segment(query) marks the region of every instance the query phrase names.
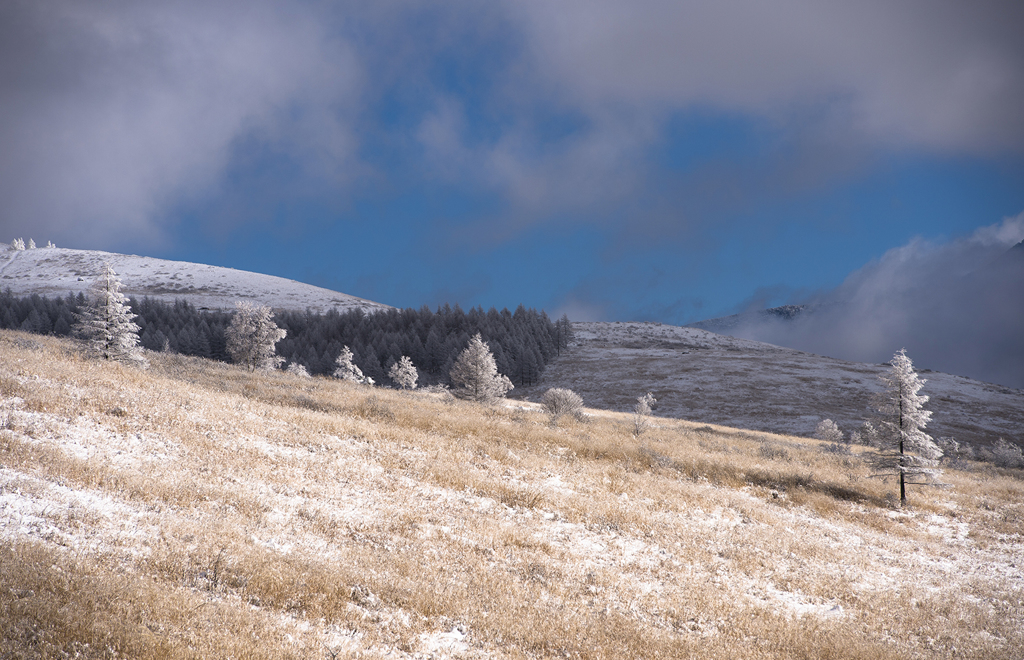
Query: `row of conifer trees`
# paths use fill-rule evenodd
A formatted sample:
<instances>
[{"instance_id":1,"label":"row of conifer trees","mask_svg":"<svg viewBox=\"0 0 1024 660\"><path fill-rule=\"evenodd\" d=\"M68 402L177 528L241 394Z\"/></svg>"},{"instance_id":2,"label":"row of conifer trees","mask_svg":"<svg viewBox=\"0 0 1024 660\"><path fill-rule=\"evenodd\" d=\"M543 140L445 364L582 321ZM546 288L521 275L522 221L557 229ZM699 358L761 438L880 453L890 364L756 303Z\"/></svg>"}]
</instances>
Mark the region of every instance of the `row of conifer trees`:
<instances>
[{"instance_id":1,"label":"row of conifer trees","mask_svg":"<svg viewBox=\"0 0 1024 660\"><path fill-rule=\"evenodd\" d=\"M403 355L411 358L426 383L446 383L452 363L477 332L492 350L498 370L517 385L536 385L544 368L571 341L571 324L565 316L554 322L544 312L519 306L515 311L475 308L465 311L458 306L443 305L437 309L392 309L367 313L358 310L322 313L287 311L275 313L276 324L288 333L277 345L277 352L290 363L303 365L310 374L331 374L336 358L346 344L352 350L354 363L377 383L389 383L388 371ZM151 298L131 299L130 304L140 328L140 342L143 347L230 362L224 334L233 313L201 310L183 299L169 304ZM61 297L15 296L9 289L0 294L0 328L63 336L71 335L79 310L87 301L83 294Z\"/></svg>"}]
</instances>

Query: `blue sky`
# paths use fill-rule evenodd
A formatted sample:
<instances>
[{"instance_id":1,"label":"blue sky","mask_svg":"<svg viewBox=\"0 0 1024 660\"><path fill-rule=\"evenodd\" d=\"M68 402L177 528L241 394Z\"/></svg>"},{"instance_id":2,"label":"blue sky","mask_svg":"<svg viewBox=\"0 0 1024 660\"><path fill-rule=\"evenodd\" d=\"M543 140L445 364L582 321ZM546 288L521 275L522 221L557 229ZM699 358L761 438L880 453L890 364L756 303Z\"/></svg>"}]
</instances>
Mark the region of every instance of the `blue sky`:
<instances>
[{"instance_id":1,"label":"blue sky","mask_svg":"<svg viewBox=\"0 0 1024 660\"><path fill-rule=\"evenodd\" d=\"M521 303L580 320L647 320L681 324L749 309L809 300L918 238L951 245L987 227L1002 226L1003 245L1024 237L1024 52L1018 32L1024 10L1003 2L678 2L294 2L152 3L13 0L0 7L0 223L5 237L215 264L283 276L402 307L452 303L513 308Z\"/></svg>"}]
</instances>

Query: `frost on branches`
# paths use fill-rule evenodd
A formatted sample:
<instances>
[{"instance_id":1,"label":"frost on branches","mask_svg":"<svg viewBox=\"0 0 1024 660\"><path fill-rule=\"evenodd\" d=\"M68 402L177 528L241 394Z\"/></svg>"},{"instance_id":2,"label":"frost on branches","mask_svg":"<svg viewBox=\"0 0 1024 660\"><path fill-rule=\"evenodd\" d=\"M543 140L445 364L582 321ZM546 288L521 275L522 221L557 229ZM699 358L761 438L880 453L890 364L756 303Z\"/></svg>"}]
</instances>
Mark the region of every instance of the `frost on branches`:
<instances>
[{"instance_id":1,"label":"frost on branches","mask_svg":"<svg viewBox=\"0 0 1024 660\"><path fill-rule=\"evenodd\" d=\"M839 443L843 441L843 434L836 423L830 419L824 419L816 426L815 437L823 441L831 443Z\"/></svg>"},{"instance_id":2,"label":"frost on branches","mask_svg":"<svg viewBox=\"0 0 1024 660\"><path fill-rule=\"evenodd\" d=\"M75 328L76 334L85 341L88 352L106 359L124 361L145 362L139 347L139 326L133 321L136 317L128 305L127 299L120 291L122 284L109 263L104 263L102 273L90 287L87 304L80 310Z\"/></svg>"},{"instance_id":3,"label":"frost on branches","mask_svg":"<svg viewBox=\"0 0 1024 660\"><path fill-rule=\"evenodd\" d=\"M900 501L902 506L907 502L906 485L937 485L935 479L940 473L936 466L943 453L923 430L930 420L932 413L924 408L930 397L917 394L925 382L918 377L904 349L894 355L889 373L879 376L887 389L879 398L878 407L880 422L877 442L880 450L872 461L878 476L898 476L900 484Z\"/></svg>"},{"instance_id":4,"label":"frost on branches","mask_svg":"<svg viewBox=\"0 0 1024 660\"><path fill-rule=\"evenodd\" d=\"M646 394L637 398L634 408L634 415L633 419L634 425L633 430L634 436L639 438L649 427L649 418L656 403L656 399L651 392L647 392Z\"/></svg>"},{"instance_id":5,"label":"frost on branches","mask_svg":"<svg viewBox=\"0 0 1024 660\"><path fill-rule=\"evenodd\" d=\"M273 314L269 306L257 306L249 302L236 302L237 309L226 331L227 349L234 362L245 365L250 371L274 369L285 360L276 355L276 343L285 337L286 331L278 327L273 319Z\"/></svg>"},{"instance_id":6,"label":"frost on branches","mask_svg":"<svg viewBox=\"0 0 1024 660\"><path fill-rule=\"evenodd\" d=\"M335 362L337 366L332 375L336 378L373 386L374 382L373 379L364 375L360 368L353 363L353 354L348 346L343 346L342 350Z\"/></svg>"},{"instance_id":7,"label":"frost on branches","mask_svg":"<svg viewBox=\"0 0 1024 660\"><path fill-rule=\"evenodd\" d=\"M406 356L402 356L399 362L395 363L391 368L388 375L401 389L415 389L417 385L418 373L411 359Z\"/></svg>"},{"instance_id":8,"label":"frost on branches","mask_svg":"<svg viewBox=\"0 0 1024 660\"><path fill-rule=\"evenodd\" d=\"M479 332L470 341L466 349L458 356L449 373L451 381L458 388L452 392L463 398L478 401L488 401L505 396L507 392L513 389L513 385L507 377L498 373L494 358L490 350L484 343Z\"/></svg>"}]
</instances>

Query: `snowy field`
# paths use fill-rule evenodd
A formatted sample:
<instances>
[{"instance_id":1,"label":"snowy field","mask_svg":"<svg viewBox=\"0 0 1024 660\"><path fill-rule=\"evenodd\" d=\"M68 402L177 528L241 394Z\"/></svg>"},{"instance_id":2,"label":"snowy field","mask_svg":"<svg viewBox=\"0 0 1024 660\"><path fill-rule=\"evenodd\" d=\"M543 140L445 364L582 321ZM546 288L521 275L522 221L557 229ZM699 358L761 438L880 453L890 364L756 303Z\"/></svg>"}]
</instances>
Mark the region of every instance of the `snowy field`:
<instances>
[{"instance_id":1,"label":"snowy field","mask_svg":"<svg viewBox=\"0 0 1024 660\"><path fill-rule=\"evenodd\" d=\"M885 506L894 486L869 477L859 457L829 454L815 441L662 419L640 439L630 436L630 416L588 409L589 421L552 423L533 405L513 402L493 407L447 400L437 394L376 390L329 379L253 374L230 365L155 353L147 371L79 358L70 342L4 331L0 341L0 657L530 658L534 657L877 658L1019 658L1024 644L1024 485L1021 473L979 466L946 474L950 489L914 489L909 510Z\"/></svg>"},{"instance_id":2,"label":"snowy field","mask_svg":"<svg viewBox=\"0 0 1024 660\"><path fill-rule=\"evenodd\" d=\"M309 310L323 313L335 308L343 312L352 309L374 310L387 306L345 294L279 277L213 266L96 251L55 248L39 248L28 250L16 250L0 245L0 290L9 288L17 295L65 296L69 293L85 292L100 272L104 261L111 263L124 285L122 290L127 296L148 297L171 303L178 299L185 299L200 309L233 311L236 301L244 300L278 309Z\"/></svg>"},{"instance_id":3,"label":"snowy field","mask_svg":"<svg viewBox=\"0 0 1024 660\"><path fill-rule=\"evenodd\" d=\"M882 389L877 376L888 369L888 365L849 362L692 328L649 323L573 323L578 341L546 369L540 386L515 390L512 394L536 401L548 387L568 387L582 396L587 406L629 412L637 397L650 390L658 400L655 415L750 429L810 436L821 418L831 418L846 432L857 429L871 414L872 394ZM920 375L928 381L920 393L932 397L926 408L934 412L928 431L934 437L949 437L989 446L1000 437L1024 445L1024 391L927 370Z\"/></svg>"}]
</instances>

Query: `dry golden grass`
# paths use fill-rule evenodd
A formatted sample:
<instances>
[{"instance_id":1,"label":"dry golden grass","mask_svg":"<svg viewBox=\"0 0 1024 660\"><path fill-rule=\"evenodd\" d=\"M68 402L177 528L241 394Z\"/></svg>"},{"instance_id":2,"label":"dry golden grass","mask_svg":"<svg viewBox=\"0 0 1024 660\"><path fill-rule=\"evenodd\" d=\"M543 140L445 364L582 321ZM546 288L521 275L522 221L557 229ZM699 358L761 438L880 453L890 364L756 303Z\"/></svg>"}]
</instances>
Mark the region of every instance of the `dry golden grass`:
<instances>
[{"instance_id":1,"label":"dry golden grass","mask_svg":"<svg viewBox=\"0 0 1024 660\"><path fill-rule=\"evenodd\" d=\"M0 343L0 658L331 658L352 657L1019 658L1024 647L1024 485L1018 472L987 469L946 473L951 489L915 489L908 511L885 506L893 485L870 479L859 457L826 453L817 441L661 419L637 441L629 415L591 411L587 422L564 418L556 424L529 404L485 407L428 393L373 390L338 381L279 373L252 374L225 364L152 353L148 370L80 358L71 343L4 331Z\"/></svg>"}]
</instances>

